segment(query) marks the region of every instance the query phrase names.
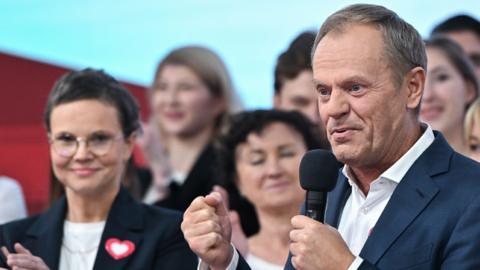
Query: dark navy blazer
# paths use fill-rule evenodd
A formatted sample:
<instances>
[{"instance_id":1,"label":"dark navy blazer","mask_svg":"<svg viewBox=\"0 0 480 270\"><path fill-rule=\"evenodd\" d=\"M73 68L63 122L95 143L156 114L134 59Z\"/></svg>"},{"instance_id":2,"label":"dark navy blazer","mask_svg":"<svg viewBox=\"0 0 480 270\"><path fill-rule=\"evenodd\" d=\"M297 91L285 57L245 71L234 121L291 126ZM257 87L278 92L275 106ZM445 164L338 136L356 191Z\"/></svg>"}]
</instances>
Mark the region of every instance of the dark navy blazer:
<instances>
[{"instance_id":1,"label":"dark navy blazer","mask_svg":"<svg viewBox=\"0 0 480 270\"><path fill-rule=\"evenodd\" d=\"M142 204L134 200L127 191L121 188L110 210L101 239L94 265L94 270L118 269L197 269L197 258L190 250L180 230L181 216L178 212ZM51 270L58 269L63 232L63 227L67 206L66 199L64 196L52 206L46 213L0 226L0 246L7 246L9 250L13 250L14 243L19 242L32 252L36 256L41 257ZM117 238L123 241L128 240L134 243L135 251L128 257L118 260L113 259L107 252L105 248L105 242L111 238ZM0 267L6 267L3 256L0 255Z\"/></svg>"},{"instance_id":2,"label":"dark navy blazer","mask_svg":"<svg viewBox=\"0 0 480 270\"><path fill-rule=\"evenodd\" d=\"M424 152L408 171L393 193L390 200L386 206L359 255L364 261L359 269L480 269L480 165L474 161L454 152L440 133L435 132L435 139L431 146ZM337 229L342 211L351 189L344 175L340 173L336 188L328 195L325 222ZM284 269L294 269L289 259Z\"/></svg>"}]
</instances>

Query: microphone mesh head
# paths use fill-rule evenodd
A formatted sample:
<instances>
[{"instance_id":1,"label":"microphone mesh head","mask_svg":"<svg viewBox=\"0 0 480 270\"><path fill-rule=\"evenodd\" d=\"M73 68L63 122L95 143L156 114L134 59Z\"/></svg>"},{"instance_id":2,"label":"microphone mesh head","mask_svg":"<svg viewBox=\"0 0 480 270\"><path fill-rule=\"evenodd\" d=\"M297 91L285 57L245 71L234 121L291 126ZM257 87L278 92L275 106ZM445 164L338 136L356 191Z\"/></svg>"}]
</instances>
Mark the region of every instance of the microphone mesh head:
<instances>
[{"instance_id":1,"label":"microphone mesh head","mask_svg":"<svg viewBox=\"0 0 480 270\"><path fill-rule=\"evenodd\" d=\"M339 169L341 165L336 159L334 155L329 151L321 149L315 149L307 152L303 157L300 164L300 182L303 189L312 191L325 192L331 191L335 187L338 175Z\"/></svg>"}]
</instances>

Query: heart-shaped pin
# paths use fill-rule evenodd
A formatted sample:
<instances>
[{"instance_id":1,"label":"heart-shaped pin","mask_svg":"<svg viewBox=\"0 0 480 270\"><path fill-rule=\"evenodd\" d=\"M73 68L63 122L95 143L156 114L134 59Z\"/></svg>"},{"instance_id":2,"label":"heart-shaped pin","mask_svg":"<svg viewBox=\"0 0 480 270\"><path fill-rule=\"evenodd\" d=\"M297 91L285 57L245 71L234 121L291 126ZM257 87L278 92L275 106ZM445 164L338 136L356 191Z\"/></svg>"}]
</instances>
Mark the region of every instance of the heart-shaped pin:
<instances>
[{"instance_id":1,"label":"heart-shaped pin","mask_svg":"<svg viewBox=\"0 0 480 270\"><path fill-rule=\"evenodd\" d=\"M128 240L122 241L116 238L111 238L106 241L105 248L111 257L112 256L115 260L119 260L123 258L127 257L133 253L135 249L135 247L134 243Z\"/></svg>"}]
</instances>

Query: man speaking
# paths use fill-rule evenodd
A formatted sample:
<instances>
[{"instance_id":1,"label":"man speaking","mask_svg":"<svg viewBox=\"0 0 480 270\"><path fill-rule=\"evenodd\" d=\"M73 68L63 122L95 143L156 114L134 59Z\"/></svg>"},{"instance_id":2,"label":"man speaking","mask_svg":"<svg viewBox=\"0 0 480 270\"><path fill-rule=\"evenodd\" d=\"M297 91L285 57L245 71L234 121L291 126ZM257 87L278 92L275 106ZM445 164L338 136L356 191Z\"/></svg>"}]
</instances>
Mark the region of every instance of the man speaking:
<instances>
[{"instance_id":1,"label":"man speaking","mask_svg":"<svg viewBox=\"0 0 480 270\"><path fill-rule=\"evenodd\" d=\"M425 81L426 55L422 39L416 30L393 12L381 6L360 4L347 7L331 15L322 26L317 35L313 50L313 74L320 114L335 156L345 164L333 191L329 193L324 224L302 215L292 218L290 256L285 269L480 269L480 165L454 151L440 134L418 120L418 114ZM250 269L230 244L230 225L219 193L195 199L185 214L182 229L191 249L212 269Z\"/></svg>"}]
</instances>

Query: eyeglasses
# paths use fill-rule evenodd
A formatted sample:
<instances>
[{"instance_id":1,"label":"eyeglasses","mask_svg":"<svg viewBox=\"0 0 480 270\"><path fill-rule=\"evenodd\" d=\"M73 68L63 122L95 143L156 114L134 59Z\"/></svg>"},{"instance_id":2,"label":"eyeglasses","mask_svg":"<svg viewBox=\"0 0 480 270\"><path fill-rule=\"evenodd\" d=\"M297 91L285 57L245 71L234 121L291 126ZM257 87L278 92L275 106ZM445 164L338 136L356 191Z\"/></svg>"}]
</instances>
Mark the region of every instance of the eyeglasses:
<instances>
[{"instance_id":1,"label":"eyeglasses","mask_svg":"<svg viewBox=\"0 0 480 270\"><path fill-rule=\"evenodd\" d=\"M101 156L107 154L116 140L123 139L123 135L113 136L105 134L95 134L88 137L89 138L76 137L70 134L63 134L56 138L52 138L49 134L49 142L52 146L55 152L61 156L67 158L74 156L77 151L79 147L80 142L84 141L87 149L92 153L97 156Z\"/></svg>"}]
</instances>

